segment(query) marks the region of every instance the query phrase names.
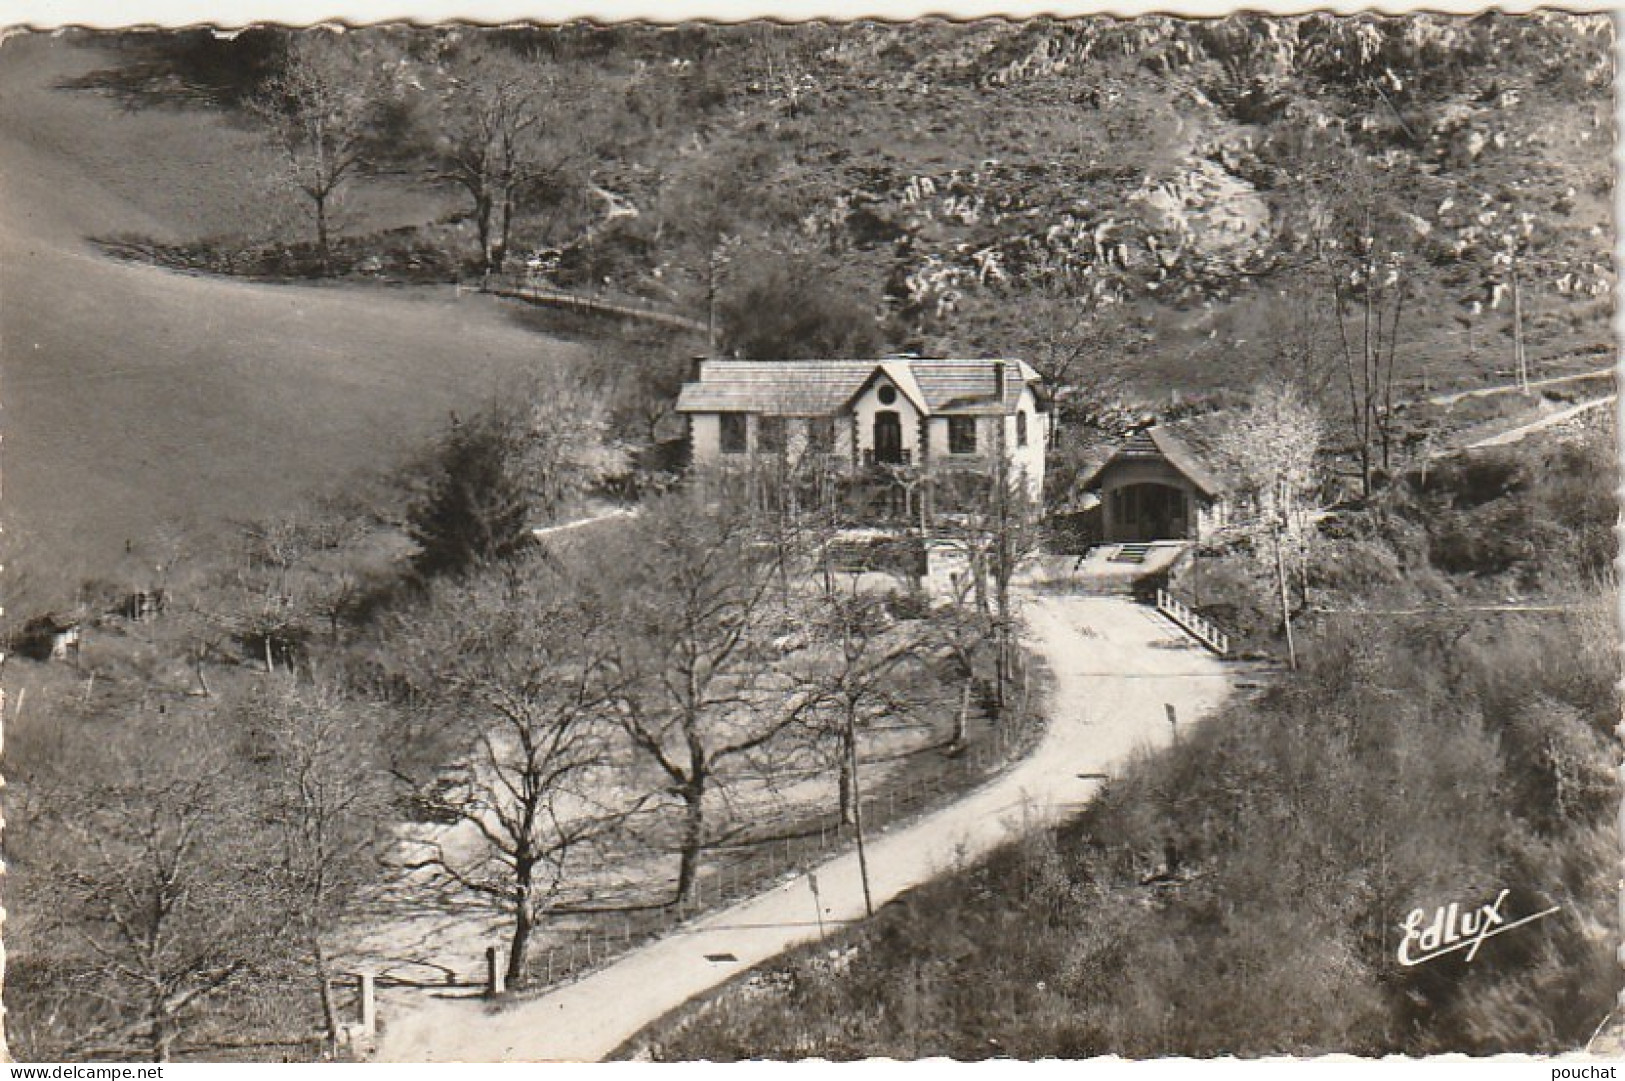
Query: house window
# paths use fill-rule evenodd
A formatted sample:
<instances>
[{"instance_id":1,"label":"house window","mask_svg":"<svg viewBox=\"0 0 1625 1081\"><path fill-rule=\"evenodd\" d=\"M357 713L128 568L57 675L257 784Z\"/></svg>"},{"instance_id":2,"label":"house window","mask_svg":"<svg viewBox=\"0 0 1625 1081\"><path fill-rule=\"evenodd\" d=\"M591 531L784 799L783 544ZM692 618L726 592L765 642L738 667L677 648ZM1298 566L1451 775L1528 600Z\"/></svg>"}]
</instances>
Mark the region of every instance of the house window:
<instances>
[{"instance_id":1,"label":"house window","mask_svg":"<svg viewBox=\"0 0 1625 1081\"><path fill-rule=\"evenodd\" d=\"M895 404L897 397L897 392L895 388L889 385L882 385L878 390L878 397L880 402L885 405L891 405Z\"/></svg>"},{"instance_id":2,"label":"house window","mask_svg":"<svg viewBox=\"0 0 1625 1081\"><path fill-rule=\"evenodd\" d=\"M748 451L747 415L742 413L721 413L720 418L720 449L723 454L744 454Z\"/></svg>"},{"instance_id":3,"label":"house window","mask_svg":"<svg viewBox=\"0 0 1625 1081\"><path fill-rule=\"evenodd\" d=\"M1026 447L1028 443L1028 420L1026 412L1022 410L1017 412L1016 421L1016 439L1018 447Z\"/></svg>"},{"instance_id":4,"label":"house window","mask_svg":"<svg viewBox=\"0 0 1625 1081\"><path fill-rule=\"evenodd\" d=\"M951 454L969 455L977 452L976 418L967 416L950 416L948 420L949 449Z\"/></svg>"},{"instance_id":5,"label":"house window","mask_svg":"<svg viewBox=\"0 0 1625 1081\"><path fill-rule=\"evenodd\" d=\"M834 417L816 417L808 419L808 446L811 453L826 454L834 453L836 438L836 422Z\"/></svg>"},{"instance_id":6,"label":"house window","mask_svg":"<svg viewBox=\"0 0 1625 1081\"><path fill-rule=\"evenodd\" d=\"M786 449L787 424L785 417L773 416L762 416L758 424L758 450L763 453L779 454Z\"/></svg>"}]
</instances>

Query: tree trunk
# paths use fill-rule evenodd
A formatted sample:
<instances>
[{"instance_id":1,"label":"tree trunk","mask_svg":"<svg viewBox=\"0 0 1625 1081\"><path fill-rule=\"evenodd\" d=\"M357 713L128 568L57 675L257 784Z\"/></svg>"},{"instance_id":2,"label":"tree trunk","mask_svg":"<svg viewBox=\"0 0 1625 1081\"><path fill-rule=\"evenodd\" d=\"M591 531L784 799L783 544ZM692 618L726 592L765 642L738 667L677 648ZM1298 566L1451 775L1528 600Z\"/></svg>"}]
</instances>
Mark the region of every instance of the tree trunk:
<instances>
[{"instance_id":1,"label":"tree trunk","mask_svg":"<svg viewBox=\"0 0 1625 1081\"><path fill-rule=\"evenodd\" d=\"M154 1005L153 1010L150 1044L151 1061L158 1063L168 1063L171 1059L174 1038L173 1019L160 1001Z\"/></svg>"},{"instance_id":2,"label":"tree trunk","mask_svg":"<svg viewBox=\"0 0 1625 1081\"><path fill-rule=\"evenodd\" d=\"M1516 377L1522 393L1528 395L1530 391L1529 376L1524 344L1520 278L1514 261L1511 270L1511 276L1513 307L1513 331L1514 353Z\"/></svg>"},{"instance_id":3,"label":"tree trunk","mask_svg":"<svg viewBox=\"0 0 1625 1081\"><path fill-rule=\"evenodd\" d=\"M212 693L206 679L204 668L205 658L202 649L194 652L193 661L193 667L202 697L211 697Z\"/></svg>"},{"instance_id":4,"label":"tree trunk","mask_svg":"<svg viewBox=\"0 0 1625 1081\"><path fill-rule=\"evenodd\" d=\"M842 731L838 780L838 798L839 820L841 825L853 825L856 820L856 788L855 768L856 758L855 733L850 730Z\"/></svg>"},{"instance_id":5,"label":"tree trunk","mask_svg":"<svg viewBox=\"0 0 1625 1081\"><path fill-rule=\"evenodd\" d=\"M513 191L511 187L504 191L502 210L496 241L492 254L492 270L500 274L504 269L510 242L515 200Z\"/></svg>"},{"instance_id":6,"label":"tree trunk","mask_svg":"<svg viewBox=\"0 0 1625 1081\"><path fill-rule=\"evenodd\" d=\"M340 1039L340 1022L333 992L332 980L327 957L319 940L312 943L312 956L327 1039L329 1054L337 1047Z\"/></svg>"},{"instance_id":7,"label":"tree trunk","mask_svg":"<svg viewBox=\"0 0 1625 1081\"><path fill-rule=\"evenodd\" d=\"M1285 634L1289 657L1289 668L1294 671L1298 668L1296 655L1285 570L1281 530L1277 529L1275 537L1276 572Z\"/></svg>"},{"instance_id":8,"label":"tree trunk","mask_svg":"<svg viewBox=\"0 0 1625 1081\"><path fill-rule=\"evenodd\" d=\"M953 736L951 745L955 747L963 746L968 738L968 723L972 699L972 690L974 679L974 674L967 665L967 671L961 687L960 702L956 716Z\"/></svg>"},{"instance_id":9,"label":"tree trunk","mask_svg":"<svg viewBox=\"0 0 1625 1081\"><path fill-rule=\"evenodd\" d=\"M313 197L315 206L317 229L317 251L320 274L324 277L329 276L331 271L329 241L329 233L327 217L327 195L323 193Z\"/></svg>"},{"instance_id":10,"label":"tree trunk","mask_svg":"<svg viewBox=\"0 0 1625 1081\"><path fill-rule=\"evenodd\" d=\"M505 981L509 989L522 989L528 981L528 952L535 925L535 919L531 909L529 884L520 888L506 969Z\"/></svg>"},{"instance_id":11,"label":"tree trunk","mask_svg":"<svg viewBox=\"0 0 1625 1081\"><path fill-rule=\"evenodd\" d=\"M861 881L865 904L866 915L872 917L874 912L870 886L865 843L858 775L858 758L855 731L848 730L848 743L850 748L849 759L852 782L853 808L853 820Z\"/></svg>"},{"instance_id":12,"label":"tree trunk","mask_svg":"<svg viewBox=\"0 0 1625 1081\"><path fill-rule=\"evenodd\" d=\"M703 806L704 786L703 781L697 781L688 786L683 795L686 805L685 823L681 850L676 899L679 903L687 901L692 894L698 871L698 867L704 840L704 821Z\"/></svg>"},{"instance_id":13,"label":"tree trunk","mask_svg":"<svg viewBox=\"0 0 1625 1081\"><path fill-rule=\"evenodd\" d=\"M493 206L488 194L476 195L476 224L480 249L482 275L488 276L493 272L492 243L491 239Z\"/></svg>"}]
</instances>

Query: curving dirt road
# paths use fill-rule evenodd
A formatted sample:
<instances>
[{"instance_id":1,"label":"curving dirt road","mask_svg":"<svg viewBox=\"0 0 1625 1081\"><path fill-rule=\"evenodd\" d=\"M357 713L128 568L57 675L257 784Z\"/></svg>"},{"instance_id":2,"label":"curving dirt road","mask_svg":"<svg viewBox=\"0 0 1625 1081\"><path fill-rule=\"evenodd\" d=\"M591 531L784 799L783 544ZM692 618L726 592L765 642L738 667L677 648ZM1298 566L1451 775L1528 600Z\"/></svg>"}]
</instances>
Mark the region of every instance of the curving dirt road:
<instances>
[{"instance_id":1,"label":"curving dirt road","mask_svg":"<svg viewBox=\"0 0 1625 1081\"><path fill-rule=\"evenodd\" d=\"M957 803L870 843L871 884L878 904L999 844L1035 816L1051 816L1089 800L1099 785L1096 775L1120 767L1137 749L1157 746L1171 738L1164 705L1174 705L1183 724L1201 715L1224 699L1234 670L1197 646L1156 611L1117 597L1027 597L1024 611L1031 639L1055 674L1054 695L1047 734L1030 757ZM409 1015L387 1018L377 1058L383 1061L593 1061L602 1059L645 1025L732 976L820 933L807 876L800 876L632 953L576 984L492 1014L478 1001L434 1000ZM862 917L863 903L855 855L847 854L816 868L825 927ZM705 957L724 954L737 959L719 964Z\"/></svg>"}]
</instances>

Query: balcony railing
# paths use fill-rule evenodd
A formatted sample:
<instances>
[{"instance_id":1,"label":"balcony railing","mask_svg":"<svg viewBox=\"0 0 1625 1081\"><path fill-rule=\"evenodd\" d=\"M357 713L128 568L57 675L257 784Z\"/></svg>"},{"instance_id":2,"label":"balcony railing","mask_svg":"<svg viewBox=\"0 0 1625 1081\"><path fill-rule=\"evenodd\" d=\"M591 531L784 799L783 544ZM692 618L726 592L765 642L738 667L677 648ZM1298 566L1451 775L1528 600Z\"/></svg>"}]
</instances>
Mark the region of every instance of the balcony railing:
<instances>
[{"instance_id":1,"label":"balcony railing","mask_svg":"<svg viewBox=\"0 0 1625 1081\"><path fill-rule=\"evenodd\" d=\"M910 449L903 448L895 452L895 457L878 458L874 449L866 447L863 451L863 464L867 467L874 467L880 465L897 465L906 466L911 464L912 456Z\"/></svg>"},{"instance_id":2,"label":"balcony railing","mask_svg":"<svg viewBox=\"0 0 1625 1081\"><path fill-rule=\"evenodd\" d=\"M938 468L949 470L961 470L982 472L988 470L992 464L992 460L989 456L981 454L972 454L953 453L946 455L940 455L933 459L933 464Z\"/></svg>"}]
</instances>

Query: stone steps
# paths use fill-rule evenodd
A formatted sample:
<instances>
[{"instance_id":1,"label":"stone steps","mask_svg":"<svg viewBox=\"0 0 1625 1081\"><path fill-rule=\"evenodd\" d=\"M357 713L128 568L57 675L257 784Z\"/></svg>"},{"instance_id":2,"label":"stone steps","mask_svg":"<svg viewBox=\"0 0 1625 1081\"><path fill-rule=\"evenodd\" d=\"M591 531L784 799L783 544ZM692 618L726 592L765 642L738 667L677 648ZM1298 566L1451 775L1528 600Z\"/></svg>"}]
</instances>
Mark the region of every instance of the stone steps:
<instances>
[{"instance_id":1,"label":"stone steps","mask_svg":"<svg viewBox=\"0 0 1625 1081\"><path fill-rule=\"evenodd\" d=\"M1108 557L1109 562L1139 565L1144 563L1152 547L1150 543L1135 542L1119 544L1117 551Z\"/></svg>"}]
</instances>

